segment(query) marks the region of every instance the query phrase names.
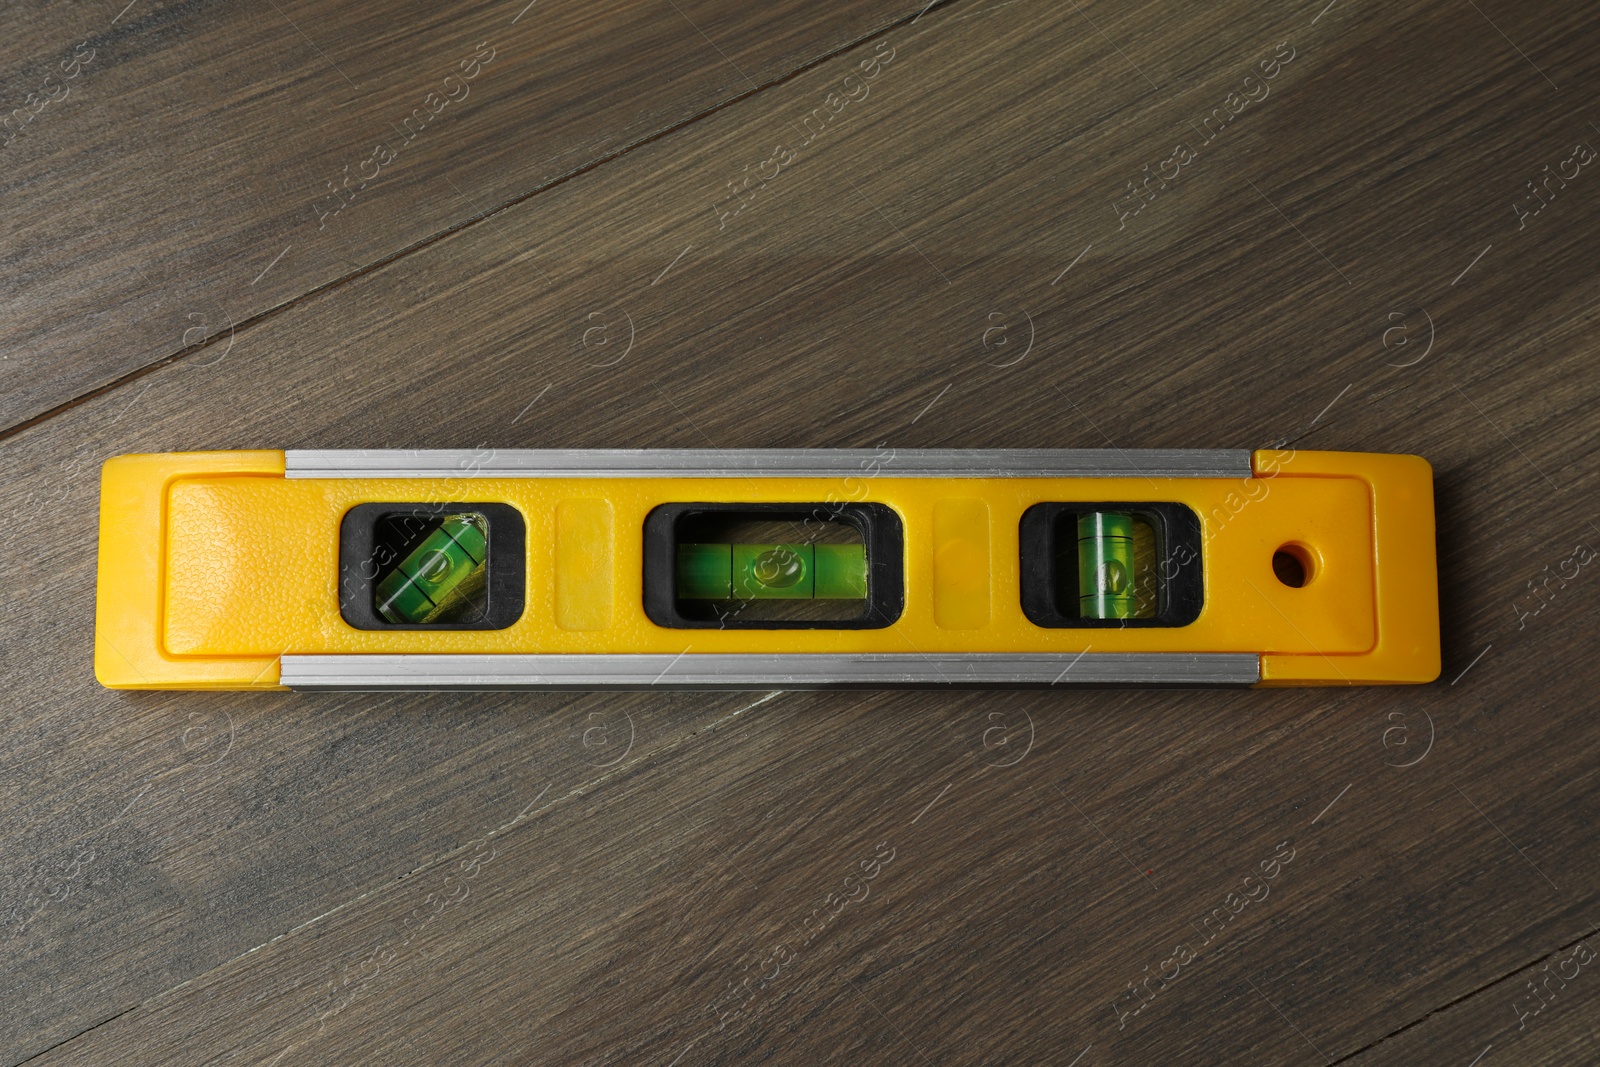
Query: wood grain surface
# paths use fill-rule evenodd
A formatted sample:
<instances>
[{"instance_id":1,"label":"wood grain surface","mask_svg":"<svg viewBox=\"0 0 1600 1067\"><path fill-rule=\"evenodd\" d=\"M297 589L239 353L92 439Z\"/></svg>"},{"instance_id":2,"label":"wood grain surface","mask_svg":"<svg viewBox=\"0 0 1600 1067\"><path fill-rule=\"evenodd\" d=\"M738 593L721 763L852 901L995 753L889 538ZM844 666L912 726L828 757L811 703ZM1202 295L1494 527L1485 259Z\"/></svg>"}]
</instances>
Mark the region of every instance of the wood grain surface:
<instances>
[{"instance_id":1,"label":"wood grain surface","mask_svg":"<svg viewBox=\"0 0 1600 1067\"><path fill-rule=\"evenodd\" d=\"M1595 359L1600 59L1594 14L1574 5L1487 0L1146 6L1102 0L764 6L694 3L387 8L270 0L266 6L13 7L0 85L7 107L65 85L0 148L5 296L2 572L9 576L0 792L0 1061L5 1064L716 1063L1569 1065L1600 1062L1600 863ZM1345 691L520 695L110 694L91 677L97 467L120 452L279 447L1263 447L1269 444L1423 454L1436 467L1445 673L1433 686ZM354 198L323 188L360 164L483 41L495 56Z\"/></svg>"},{"instance_id":2,"label":"wood grain surface","mask_svg":"<svg viewBox=\"0 0 1600 1067\"><path fill-rule=\"evenodd\" d=\"M7 352L0 430L237 330L308 293L445 234L802 69L915 11L910 1L846 0L823 17L796 0L754 6L718 0L669 0L646 8L610 0L579 6L511 0L496 3L348 5L269 0L259 8L206 2L18 5L0 17L8 43L0 93L0 191L7 210L6 313L0 321L0 348Z\"/></svg>"}]
</instances>

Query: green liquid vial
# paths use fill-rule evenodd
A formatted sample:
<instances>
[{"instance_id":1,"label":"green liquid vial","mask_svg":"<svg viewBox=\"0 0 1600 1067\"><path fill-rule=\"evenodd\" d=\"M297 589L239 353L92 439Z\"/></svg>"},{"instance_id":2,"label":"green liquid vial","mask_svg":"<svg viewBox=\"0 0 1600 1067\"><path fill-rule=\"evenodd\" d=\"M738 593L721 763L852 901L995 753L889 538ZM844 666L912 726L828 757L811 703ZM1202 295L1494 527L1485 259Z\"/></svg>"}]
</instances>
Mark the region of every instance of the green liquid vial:
<instances>
[{"instance_id":1,"label":"green liquid vial","mask_svg":"<svg viewBox=\"0 0 1600 1067\"><path fill-rule=\"evenodd\" d=\"M759 600L783 599L864 600L867 595L867 565L864 545L855 544L717 544L683 543L677 547L676 593L680 598Z\"/></svg>"},{"instance_id":2,"label":"green liquid vial","mask_svg":"<svg viewBox=\"0 0 1600 1067\"><path fill-rule=\"evenodd\" d=\"M1134 559L1134 518L1129 514L1113 512L1091 512L1078 516L1079 617L1090 619L1125 619L1135 617L1137 606Z\"/></svg>"},{"instance_id":3,"label":"green liquid vial","mask_svg":"<svg viewBox=\"0 0 1600 1067\"><path fill-rule=\"evenodd\" d=\"M377 585L376 609L385 620L398 624L420 624L453 620L469 610L472 598L483 590L486 580L486 539L481 517L474 514L451 515Z\"/></svg>"}]
</instances>

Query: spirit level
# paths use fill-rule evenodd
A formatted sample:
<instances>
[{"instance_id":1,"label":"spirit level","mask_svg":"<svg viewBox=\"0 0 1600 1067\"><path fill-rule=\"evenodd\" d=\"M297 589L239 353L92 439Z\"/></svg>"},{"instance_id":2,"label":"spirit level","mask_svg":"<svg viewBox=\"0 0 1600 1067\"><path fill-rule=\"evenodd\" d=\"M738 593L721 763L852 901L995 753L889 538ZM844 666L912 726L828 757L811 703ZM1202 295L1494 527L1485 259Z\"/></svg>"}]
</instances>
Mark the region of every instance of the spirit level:
<instances>
[{"instance_id":1,"label":"spirit level","mask_svg":"<svg viewBox=\"0 0 1600 1067\"><path fill-rule=\"evenodd\" d=\"M1418 683L1436 679L1440 662L1431 467L1417 456L1294 451L951 450L531 451L261 451L119 456L103 468L95 672L106 687L200 689L822 688L1097 685L1211 686Z\"/></svg>"}]
</instances>

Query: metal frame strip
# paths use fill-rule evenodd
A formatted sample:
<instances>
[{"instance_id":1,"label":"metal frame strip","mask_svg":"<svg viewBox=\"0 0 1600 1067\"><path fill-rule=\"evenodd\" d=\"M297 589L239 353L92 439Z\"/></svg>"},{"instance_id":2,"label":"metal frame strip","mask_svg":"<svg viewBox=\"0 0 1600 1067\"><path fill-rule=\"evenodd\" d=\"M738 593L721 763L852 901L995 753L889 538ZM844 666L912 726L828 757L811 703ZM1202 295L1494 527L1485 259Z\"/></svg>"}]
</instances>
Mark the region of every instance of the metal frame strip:
<instances>
[{"instance_id":1,"label":"metal frame strip","mask_svg":"<svg viewBox=\"0 0 1600 1067\"><path fill-rule=\"evenodd\" d=\"M1136 653L1014 654L1009 653L787 654L399 654L283 655L280 683L298 690L381 690L414 689L514 690L673 689L696 690L760 690L1001 687L1102 686L1249 686L1259 681L1259 656L1252 653Z\"/></svg>"},{"instance_id":2,"label":"metal frame strip","mask_svg":"<svg viewBox=\"0 0 1600 1067\"><path fill-rule=\"evenodd\" d=\"M908 450L838 449L662 449L658 450L452 449L448 450L287 450L285 474L291 478L387 479L676 477L682 478L862 476L864 471L876 477L1011 478L1081 478L1114 477L1187 478L1248 478L1252 474L1249 450L1159 449L944 449Z\"/></svg>"}]
</instances>

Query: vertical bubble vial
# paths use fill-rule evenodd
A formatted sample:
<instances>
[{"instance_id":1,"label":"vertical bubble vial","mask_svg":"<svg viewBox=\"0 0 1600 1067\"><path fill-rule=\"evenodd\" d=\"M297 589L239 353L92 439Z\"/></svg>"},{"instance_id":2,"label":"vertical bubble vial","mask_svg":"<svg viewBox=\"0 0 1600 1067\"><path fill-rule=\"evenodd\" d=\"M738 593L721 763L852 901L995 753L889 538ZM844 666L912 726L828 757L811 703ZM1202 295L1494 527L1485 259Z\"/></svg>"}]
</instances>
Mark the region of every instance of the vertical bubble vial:
<instances>
[{"instance_id":1,"label":"vertical bubble vial","mask_svg":"<svg viewBox=\"0 0 1600 1067\"><path fill-rule=\"evenodd\" d=\"M1134 520L1131 515L1117 512L1090 512L1078 516L1078 561L1080 616L1089 619L1126 619L1136 615L1136 601L1134 561Z\"/></svg>"}]
</instances>

